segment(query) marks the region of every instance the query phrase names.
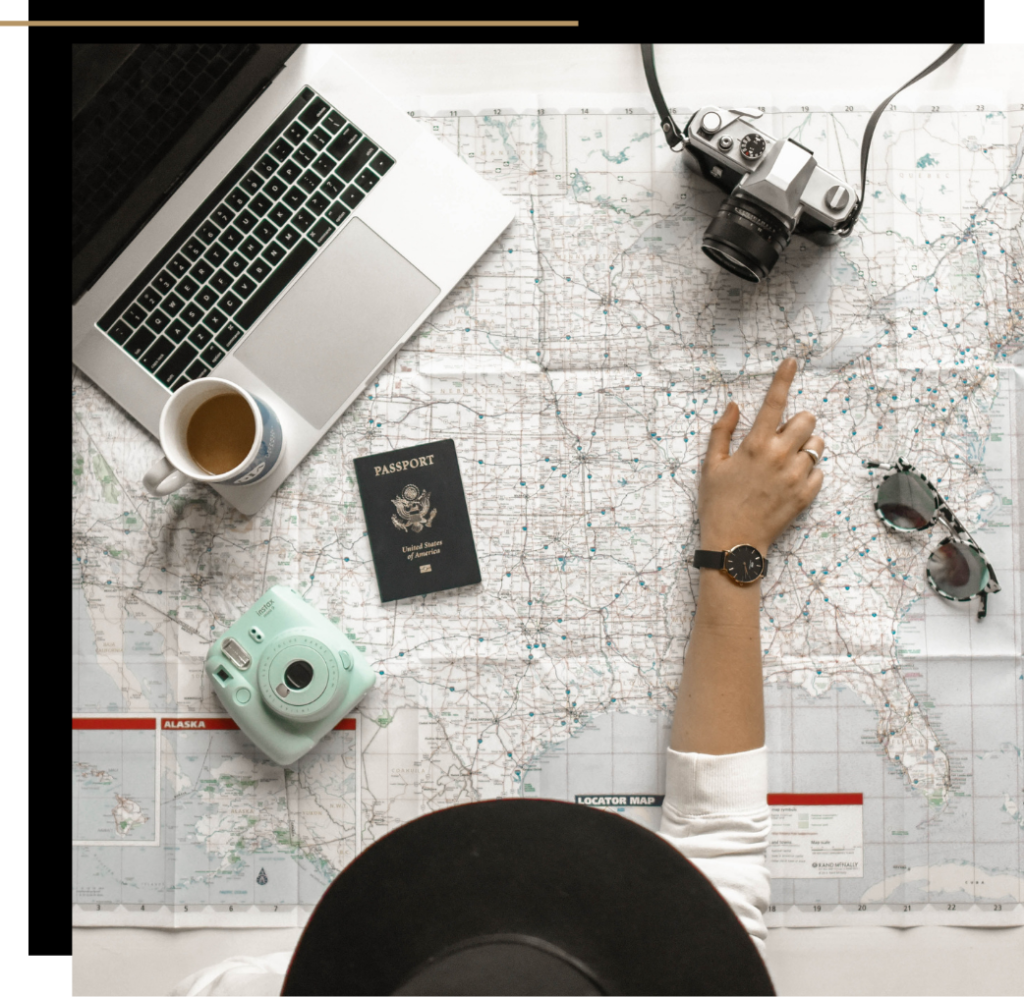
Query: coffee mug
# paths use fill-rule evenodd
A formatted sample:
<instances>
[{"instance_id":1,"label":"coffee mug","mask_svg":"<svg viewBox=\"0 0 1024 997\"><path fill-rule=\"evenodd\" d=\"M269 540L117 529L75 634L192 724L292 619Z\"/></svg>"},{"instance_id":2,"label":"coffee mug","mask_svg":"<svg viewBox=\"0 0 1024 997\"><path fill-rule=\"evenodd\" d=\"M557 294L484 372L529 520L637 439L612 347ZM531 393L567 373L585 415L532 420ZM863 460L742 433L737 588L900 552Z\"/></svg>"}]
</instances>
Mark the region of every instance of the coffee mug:
<instances>
[{"instance_id":1,"label":"coffee mug","mask_svg":"<svg viewBox=\"0 0 1024 997\"><path fill-rule=\"evenodd\" d=\"M214 484L245 485L262 479L273 470L284 448L279 419L267 404L235 383L219 378L207 377L189 382L175 391L165 404L160 418L159 437L165 455L148 469L143 480L144 487L153 495L166 495L192 480Z\"/></svg>"}]
</instances>

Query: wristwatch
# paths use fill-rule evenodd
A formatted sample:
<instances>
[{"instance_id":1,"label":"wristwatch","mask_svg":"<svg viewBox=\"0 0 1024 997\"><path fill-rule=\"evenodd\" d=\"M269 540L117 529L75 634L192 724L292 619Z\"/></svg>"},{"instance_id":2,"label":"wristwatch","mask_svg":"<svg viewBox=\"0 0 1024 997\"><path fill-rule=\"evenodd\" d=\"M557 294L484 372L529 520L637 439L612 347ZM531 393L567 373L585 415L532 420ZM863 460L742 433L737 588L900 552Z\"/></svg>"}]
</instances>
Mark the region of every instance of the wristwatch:
<instances>
[{"instance_id":1,"label":"wristwatch","mask_svg":"<svg viewBox=\"0 0 1024 997\"><path fill-rule=\"evenodd\" d=\"M767 574L768 561L754 546L747 544L739 544L728 550L696 550L692 564L699 568L710 568L720 570L739 584L750 584Z\"/></svg>"}]
</instances>

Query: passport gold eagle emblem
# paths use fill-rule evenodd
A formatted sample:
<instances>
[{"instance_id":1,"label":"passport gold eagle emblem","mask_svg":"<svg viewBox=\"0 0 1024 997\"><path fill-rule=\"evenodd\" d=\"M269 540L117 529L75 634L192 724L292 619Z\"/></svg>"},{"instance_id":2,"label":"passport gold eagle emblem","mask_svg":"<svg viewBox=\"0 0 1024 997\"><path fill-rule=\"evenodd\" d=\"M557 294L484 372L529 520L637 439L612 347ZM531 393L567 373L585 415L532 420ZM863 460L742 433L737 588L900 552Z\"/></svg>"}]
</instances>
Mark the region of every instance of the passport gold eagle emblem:
<instances>
[{"instance_id":1,"label":"passport gold eagle emblem","mask_svg":"<svg viewBox=\"0 0 1024 997\"><path fill-rule=\"evenodd\" d=\"M400 495L390 501L395 505L398 515L392 515L391 520L395 527L405 532L411 531L417 533L430 526L438 510L430 508L430 493L420 489L415 484L408 484L403 489Z\"/></svg>"}]
</instances>

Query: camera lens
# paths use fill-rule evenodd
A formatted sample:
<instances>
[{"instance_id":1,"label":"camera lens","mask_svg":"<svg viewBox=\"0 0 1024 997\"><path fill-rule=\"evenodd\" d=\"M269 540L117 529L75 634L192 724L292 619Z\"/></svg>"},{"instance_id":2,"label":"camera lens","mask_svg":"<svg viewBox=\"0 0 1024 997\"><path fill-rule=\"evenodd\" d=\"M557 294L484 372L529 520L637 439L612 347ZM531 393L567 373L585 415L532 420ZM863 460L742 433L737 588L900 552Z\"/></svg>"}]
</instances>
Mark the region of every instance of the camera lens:
<instances>
[{"instance_id":1,"label":"camera lens","mask_svg":"<svg viewBox=\"0 0 1024 997\"><path fill-rule=\"evenodd\" d=\"M285 682L290 689L299 690L304 688L309 684L313 677L313 669L309 662L302 660L295 660L290 663L285 670L284 676Z\"/></svg>"},{"instance_id":2,"label":"camera lens","mask_svg":"<svg viewBox=\"0 0 1024 997\"><path fill-rule=\"evenodd\" d=\"M724 202L705 232L702 251L714 261L732 273L750 282L758 282L767 276L790 240L791 231L788 225L758 202L731 194Z\"/></svg>"}]
</instances>

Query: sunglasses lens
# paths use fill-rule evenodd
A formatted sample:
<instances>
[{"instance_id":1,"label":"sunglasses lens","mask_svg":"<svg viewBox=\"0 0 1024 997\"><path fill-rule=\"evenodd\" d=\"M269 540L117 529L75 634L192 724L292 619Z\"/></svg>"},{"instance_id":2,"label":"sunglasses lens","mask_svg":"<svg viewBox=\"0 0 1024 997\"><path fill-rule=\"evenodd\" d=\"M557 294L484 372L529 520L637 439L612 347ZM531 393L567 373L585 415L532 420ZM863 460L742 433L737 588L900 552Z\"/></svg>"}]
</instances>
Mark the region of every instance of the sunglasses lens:
<instances>
[{"instance_id":1,"label":"sunglasses lens","mask_svg":"<svg viewBox=\"0 0 1024 997\"><path fill-rule=\"evenodd\" d=\"M952 540L939 546L930 556L927 567L928 576L939 591L955 599L967 599L976 595L988 584L989 574L985 560L976 550L957 540Z\"/></svg>"},{"instance_id":2,"label":"sunglasses lens","mask_svg":"<svg viewBox=\"0 0 1024 997\"><path fill-rule=\"evenodd\" d=\"M876 506L886 522L895 529L909 531L925 529L933 522L938 503L934 494L919 476L903 471L888 476L879 486L876 501Z\"/></svg>"}]
</instances>

